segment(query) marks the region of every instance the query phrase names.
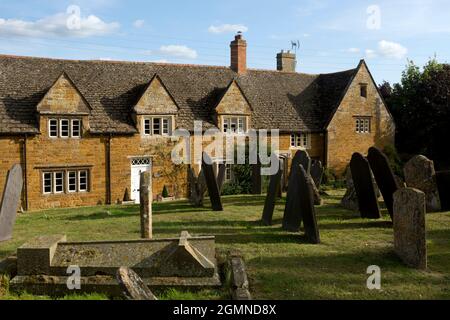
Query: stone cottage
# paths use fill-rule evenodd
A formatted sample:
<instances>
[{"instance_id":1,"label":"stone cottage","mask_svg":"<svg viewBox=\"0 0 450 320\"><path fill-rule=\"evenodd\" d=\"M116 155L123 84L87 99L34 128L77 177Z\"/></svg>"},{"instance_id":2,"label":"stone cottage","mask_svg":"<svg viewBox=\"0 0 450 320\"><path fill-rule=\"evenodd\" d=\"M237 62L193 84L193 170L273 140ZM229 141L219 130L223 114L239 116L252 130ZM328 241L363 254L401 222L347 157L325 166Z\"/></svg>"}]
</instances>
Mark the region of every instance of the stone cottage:
<instances>
[{"instance_id":1,"label":"stone cottage","mask_svg":"<svg viewBox=\"0 0 450 320\"><path fill-rule=\"evenodd\" d=\"M341 175L354 151L365 152L372 145L380 147L394 142L394 124L365 62L361 61L355 69L335 73L314 75L296 72L296 56L288 51L277 54L277 70L247 69L246 53L247 43L239 33L231 43L231 67L152 63L101 61L80 61L11 56L0 56L0 192L3 192L7 170L15 163L21 163L24 174L23 207L26 211L46 208L119 203L124 200L138 200L139 172L152 170L154 194L161 194L164 186L176 197L187 197L187 166L175 166L170 159L170 152L176 142L171 133L177 128L193 129L195 119L203 121L203 130L214 127L229 134L243 134L250 129L280 129L280 150L276 151L288 157L301 148L307 149L312 157L321 160L329 168ZM229 168L227 178L232 178Z\"/></svg>"}]
</instances>

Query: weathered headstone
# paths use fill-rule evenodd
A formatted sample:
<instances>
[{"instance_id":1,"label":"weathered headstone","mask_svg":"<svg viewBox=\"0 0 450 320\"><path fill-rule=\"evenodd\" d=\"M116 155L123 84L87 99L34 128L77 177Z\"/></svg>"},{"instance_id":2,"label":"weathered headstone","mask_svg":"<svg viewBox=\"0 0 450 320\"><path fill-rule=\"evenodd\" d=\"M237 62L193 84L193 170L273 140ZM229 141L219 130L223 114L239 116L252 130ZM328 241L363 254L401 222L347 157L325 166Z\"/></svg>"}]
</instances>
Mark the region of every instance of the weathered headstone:
<instances>
[{"instance_id":1,"label":"weathered headstone","mask_svg":"<svg viewBox=\"0 0 450 320\"><path fill-rule=\"evenodd\" d=\"M421 155L413 157L410 161L408 161L404 167L405 180L408 187L415 188L424 192L426 196L426 202L427 212L436 212L441 210L441 206L439 194L437 186L435 170L433 161Z\"/></svg>"},{"instance_id":2,"label":"weathered headstone","mask_svg":"<svg viewBox=\"0 0 450 320\"><path fill-rule=\"evenodd\" d=\"M394 195L394 217L393 221L394 235L394 248L397 255L402 259L405 264L414 268L423 269L427 268L426 232L425 223L426 206L425 195L422 191L411 188L400 188Z\"/></svg>"},{"instance_id":3,"label":"weathered headstone","mask_svg":"<svg viewBox=\"0 0 450 320\"><path fill-rule=\"evenodd\" d=\"M439 194L441 202L441 210L447 212L445 211L450 211L450 171L440 171L436 172L436 177Z\"/></svg>"},{"instance_id":4,"label":"weathered headstone","mask_svg":"<svg viewBox=\"0 0 450 320\"><path fill-rule=\"evenodd\" d=\"M141 173L140 178L140 211L141 233L141 238L146 239L152 239L152 203L153 199L152 186L152 175L150 171L146 171Z\"/></svg>"},{"instance_id":5,"label":"weathered headstone","mask_svg":"<svg viewBox=\"0 0 450 320\"><path fill-rule=\"evenodd\" d=\"M226 164L224 163L220 163L218 167L217 180L217 182L220 194L222 191L222 190L225 180L226 168Z\"/></svg>"},{"instance_id":6,"label":"weathered headstone","mask_svg":"<svg viewBox=\"0 0 450 320\"><path fill-rule=\"evenodd\" d=\"M315 183L311 175L307 174L307 181L311 188L311 189L313 196L314 205L318 205L319 206L323 204L321 197L320 192Z\"/></svg>"},{"instance_id":7,"label":"weathered headstone","mask_svg":"<svg viewBox=\"0 0 450 320\"><path fill-rule=\"evenodd\" d=\"M272 225L272 219L275 206L276 199L277 197L278 191L281 187L281 179L283 171L280 160L277 155L273 154L271 158L271 164L279 160L280 164L278 170L274 175L270 176L270 180L266 197L262 216L262 220L264 224L269 226Z\"/></svg>"},{"instance_id":8,"label":"weathered headstone","mask_svg":"<svg viewBox=\"0 0 450 320\"><path fill-rule=\"evenodd\" d=\"M212 207L214 211L223 211L219 190L211 159L206 153L203 153L202 162L202 170L205 177L206 184Z\"/></svg>"},{"instance_id":9,"label":"weathered headstone","mask_svg":"<svg viewBox=\"0 0 450 320\"><path fill-rule=\"evenodd\" d=\"M313 190L312 188L314 184L312 180L301 164L300 166L300 170L297 172L298 176L297 182L299 186L299 190L300 206L299 208L303 222L306 237L311 243L316 244L320 244L320 236L316 218L313 195Z\"/></svg>"},{"instance_id":10,"label":"weathered headstone","mask_svg":"<svg viewBox=\"0 0 450 320\"><path fill-rule=\"evenodd\" d=\"M322 165L321 161L317 160L312 160L310 174L311 172L311 176L314 181L317 188L320 188L320 186L322 182L324 171L323 165Z\"/></svg>"},{"instance_id":11,"label":"weathered headstone","mask_svg":"<svg viewBox=\"0 0 450 320\"><path fill-rule=\"evenodd\" d=\"M255 195L259 195L262 193L262 189L261 170L261 164L258 156L258 160L256 164L253 164L251 165L252 169L252 194Z\"/></svg>"},{"instance_id":12,"label":"weathered headstone","mask_svg":"<svg viewBox=\"0 0 450 320\"><path fill-rule=\"evenodd\" d=\"M298 153L298 158L299 164L303 166L303 167L307 173L308 174L310 174L312 161L308 154L306 150L301 150L297 152L296 157Z\"/></svg>"},{"instance_id":13,"label":"weathered headstone","mask_svg":"<svg viewBox=\"0 0 450 320\"><path fill-rule=\"evenodd\" d=\"M126 298L130 300L158 300L147 286L139 276L131 269L127 267L120 267L117 272L116 278Z\"/></svg>"},{"instance_id":14,"label":"weathered headstone","mask_svg":"<svg viewBox=\"0 0 450 320\"><path fill-rule=\"evenodd\" d=\"M346 171L346 185L347 187L346 192L344 196L341 201L341 206L348 210L354 211L358 211L359 209L358 199L354 185L353 180L351 173L350 167L348 167Z\"/></svg>"},{"instance_id":15,"label":"weathered headstone","mask_svg":"<svg viewBox=\"0 0 450 320\"><path fill-rule=\"evenodd\" d=\"M389 161L385 154L375 147L370 147L367 158L375 178L377 185L379 188L383 197L385 204L391 218L393 218L393 194L400 188L397 182L394 174L389 164Z\"/></svg>"},{"instance_id":16,"label":"weathered headstone","mask_svg":"<svg viewBox=\"0 0 450 320\"><path fill-rule=\"evenodd\" d=\"M365 157L359 153L354 153L351 160L350 165L351 172L358 200L358 207L362 218L377 219L381 218L380 210L376 194L375 185L369 163Z\"/></svg>"},{"instance_id":17,"label":"weathered headstone","mask_svg":"<svg viewBox=\"0 0 450 320\"><path fill-rule=\"evenodd\" d=\"M11 239L14 225L20 203L20 199L23 185L23 175L21 166L19 164L15 164L8 173L6 182L3 194L0 205L0 241L5 241Z\"/></svg>"},{"instance_id":18,"label":"weathered headstone","mask_svg":"<svg viewBox=\"0 0 450 320\"><path fill-rule=\"evenodd\" d=\"M194 206L199 207L203 206L204 194L205 196L206 189L206 185L203 173L201 170L198 175L199 176L196 176L194 171L191 167L188 170L188 176L190 189L190 193L189 200Z\"/></svg>"},{"instance_id":19,"label":"weathered headstone","mask_svg":"<svg viewBox=\"0 0 450 320\"><path fill-rule=\"evenodd\" d=\"M298 178L298 172L302 163L306 163L308 165L310 161L306 151L301 150L297 152L292 160L290 172L289 177L288 188L284 213L283 220L283 229L287 231L296 232L300 230L301 224L301 211L299 210L300 206L299 188L299 184L296 182Z\"/></svg>"}]
</instances>

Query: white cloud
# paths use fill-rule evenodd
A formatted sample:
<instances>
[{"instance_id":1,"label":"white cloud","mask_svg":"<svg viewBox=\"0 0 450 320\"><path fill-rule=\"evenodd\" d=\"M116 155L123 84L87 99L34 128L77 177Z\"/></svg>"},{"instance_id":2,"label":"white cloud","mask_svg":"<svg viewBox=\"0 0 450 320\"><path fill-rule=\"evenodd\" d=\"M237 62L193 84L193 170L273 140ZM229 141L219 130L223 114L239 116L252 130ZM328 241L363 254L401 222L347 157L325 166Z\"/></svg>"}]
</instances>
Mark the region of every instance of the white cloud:
<instances>
[{"instance_id":1,"label":"white cloud","mask_svg":"<svg viewBox=\"0 0 450 320\"><path fill-rule=\"evenodd\" d=\"M223 24L218 26L211 25L208 29L208 32L217 34L222 33L235 33L239 31L243 32L247 32L249 28L244 25L240 24Z\"/></svg>"},{"instance_id":2,"label":"white cloud","mask_svg":"<svg viewBox=\"0 0 450 320\"><path fill-rule=\"evenodd\" d=\"M145 22L145 20L141 19L137 19L139 20L135 20L133 24L134 27L137 28L142 28L144 26Z\"/></svg>"},{"instance_id":3,"label":"white cloud","mask_svg":"<svg viewBox=\"0 0 450 320\"><path fill-rule=\"evenodd\" d=\"M367 59L372 59L377 57L377 54L375 50L370 49L366 49L365 51L365 55Z\"/></svg>"},{"instance_id":4,"label":"white cloud","mask_svg":"<svg viewBox=\"0 0 450 320\"><path fill-rule=\"evenodd\" d=\"M380 55L387 58L396 59L401 59L405 58L408 52L408 49L404 47L400 44L394 42L390 42L385 40L383 40L378 43L378 51Z\"/></svg>"},{"instance_id":5,"label":"white cloud","mask_svg":"<svg viewBox=\"0 0 450 320\"><path fill-rule=\"evenodd\" d=\"M4 19L0 18L0 35L7 36L24 36L28 37L51 36L58 36L65 37L69 36L78 37L85 37L109 34L117 30L121 26L116 22L109 23L105 22L95 15L91 15L84 17L75 18L67 13L59 13L34 21L29 21L17 19Z\"/></svg>"},{"instance_id":6,"label":"white cloud","mask_svg":"<svg viewBox=\"0 0 450 320\"><path fill-rule=\"evenodd\" d=\"M175 57L182 58L192 59L196 59L198 55L196 51L195 50L183 45L169 45L165 46L161 46L159 50L160 53Z\"/></svg>"},{"instance_id":7,"label":"white cloud","mask_svg":"<svg viewBox=\"0 0 450 320\"><path fill-rule=\"evenodd\" d=\"M347 52L357 54L361 52L361 49L359 48L354 48L356 47L347 49Z\"/></svg>"}]
</instances>

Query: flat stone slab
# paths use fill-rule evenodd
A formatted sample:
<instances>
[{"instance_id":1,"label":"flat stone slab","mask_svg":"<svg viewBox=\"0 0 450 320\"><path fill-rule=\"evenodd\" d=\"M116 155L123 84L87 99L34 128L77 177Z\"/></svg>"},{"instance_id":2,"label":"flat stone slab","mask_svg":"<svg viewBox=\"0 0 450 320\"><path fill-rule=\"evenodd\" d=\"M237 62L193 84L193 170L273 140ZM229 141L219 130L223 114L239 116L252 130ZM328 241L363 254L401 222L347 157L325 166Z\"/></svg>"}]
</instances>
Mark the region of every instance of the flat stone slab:
<instances>
[{"instance_id":1,"label":"flat stone slab","mask_svg":"<svg viewBox=\"0 0 450 320\"><path fill-rule=\"evenodd\" d=\"M369 162L377 184L380 190L384 200L387 209L391 218L393 218L393 194L399 189L399 185L391 168L387 156L378 149L374 147L369 149L367 158Z\"/></svg>"},{"instance_id":2,"label":"flat stone slab","mask_svg":"<svg viewBox=\"0 0 450 320\"><path fill-rule=\"evenodd\" d=\"M394 219L393 223L394 231L394 246L396 254L402 259L405 264L414 268L423 269L427 269L427 256L426 239L425 216L426 212L425 195L421 190L409 188L400 188L394 195Z\"/></svg>"},{"instance_id":3,"label":"flat stone slab","mask_svg":"<svg viewBox=\"0 0 450 320\"><path fill-rule=\"evenodd\" d=\"M362 218L375 219L380 219L381 215L375 187L375 183L372 177L371 169L368 160L364 156L359 153L354 153L351 160L350 165L351 173L358 200L358 207Z\"/></svg>"},{"instance_id":4,"label":"flat stone slab","mask_svg":"<svg viewBox=\"0 0 450 320\"><path fill-rule=\"evenodd\" d=\"M4 241L8 240L12 238L13 229L17 214L20 203L20 199L22 191L23 185L23 175L21 166L18 163L9 170L0 205L0 241Z\"/></svg>"},{"instance_id":5,"label":"flat stone slab","mask_svg":"<svg viewBox=\"0 0 450 320\"><path fill-rule=\"evenodd\" d=\"M65 242L65 238L60 236L40 237L19 248L17 253L18 261L18 276L14 278L12 282L17 288L30 287L27 291L34 290L36 286L43 287L49 286L52 282L65 284L64 279L67 279L67 270L69 266L76 266L80 268L82 278L87 287L82 290L91 288L89 287L103 286L108 293L112 284L118 285L116 279L117 270L121 267L129 267L143 279L146 284L159 285L171 285L196 287L220 285L215 256L215 237L208 236L202 237L190 236L188 232L183 232L179 238L147 240L83 242Z\"/></svg>"}]
</instances>

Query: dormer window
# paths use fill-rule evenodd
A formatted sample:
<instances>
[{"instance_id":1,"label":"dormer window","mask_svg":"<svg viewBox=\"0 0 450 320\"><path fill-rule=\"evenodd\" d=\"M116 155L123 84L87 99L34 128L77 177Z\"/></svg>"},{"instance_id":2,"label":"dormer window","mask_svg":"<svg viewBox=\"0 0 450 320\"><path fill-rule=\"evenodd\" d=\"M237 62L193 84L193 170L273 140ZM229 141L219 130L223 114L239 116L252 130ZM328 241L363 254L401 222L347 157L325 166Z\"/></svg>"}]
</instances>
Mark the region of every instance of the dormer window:
<instances>
[{"instance_id":1,"label":"dormer window","mask_svg":"<svg viewBox=\"0 0 450 320\"><path fill-rule=\"evenodd\" d=\"M54 138L81 138L82 122L80 119L50 119L48 123L48 127L49 137Z\"/></svg>"},{"instance_id":2,"label":"dormer window","mask_svg":"<svg viewBox=\"0 0 450 320\"><path fill-rule=\"evenodd\" d=\"M229 134L245 134L247 131L247 118L245 117L239 116L233 117L235 116L224 116L223 118L222 129L223 127L223 132Z\"/></svg>"},{"instance_id":3,"label":"dormer window","mask_svg":"<svg viewBox=\"0 0 450 320\"><path fill-rule=\"evenodd\" d=\"M143 119L143 131L144 135L165 136L172 136L172 116L153 116L151 117L147 117Z\"/></svg>"}]
</instances>

